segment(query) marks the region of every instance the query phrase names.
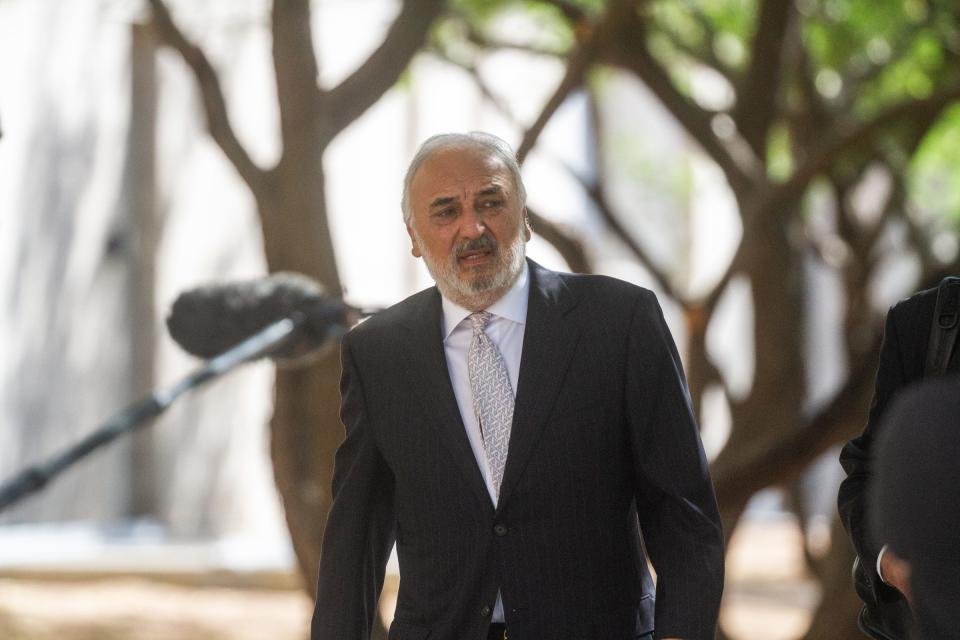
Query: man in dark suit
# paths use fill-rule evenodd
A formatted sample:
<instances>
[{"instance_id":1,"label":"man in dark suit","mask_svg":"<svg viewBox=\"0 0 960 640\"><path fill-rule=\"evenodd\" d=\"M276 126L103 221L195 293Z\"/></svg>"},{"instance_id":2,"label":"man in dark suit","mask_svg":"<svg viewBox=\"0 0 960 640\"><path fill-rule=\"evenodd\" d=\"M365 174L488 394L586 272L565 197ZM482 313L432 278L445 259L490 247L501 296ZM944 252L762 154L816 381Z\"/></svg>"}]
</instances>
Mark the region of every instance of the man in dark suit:
<instances>
[{"instance_id":1,"label":"man in dark suit","mask_svg":"<svg viewBox=\"0 0 960 640\"><path fill-rule=\"evenodd\" d=\"M924 377L932 324L937 298L937 288L919 292L893 306L887 316L875 385L875 391L864 433L844 445L839 459L847 475L839 490L838 505L841 519L856 549L858 558L855 573L855 587L865 605L859 620L861 628L872 637L887 640L902 640L907 637L911 621L909 605L902 594L908 589L907 577L901 570L901 566L884 552L885 541L873 539L868 530L866 502L866 486L872 474L872 450L888 405L898 392ZM948 362L947 371L960 371L960 358L956 349Z\"/></svg>"},{"instance_id":2,"label":"man in dark suit","mask_svg":"<svg viewBox=\"0 0 960 640\"><path fill-rule=\"evenodd\" d=\"M915 637L924 640L960 640L960 501L956 497L960 482L960 376L925 381L911 387L898 396L883 419L883 426L876 445L875 470L869 486L869 519L875 539L887 541L889 547L886 556L905 578L903 591L910 603L916 622Z\"/></svg>"},{"instance_id":3,"label":"man in dark suit","mask_svg":"<svg viewBox=\"0 0 960 640\"><path fill-rule=\"evenodd\" d=\"M331 509L324 540L312 630L313 640L359 640L368 638L391 546L396 542L401 578L395 617L389 633L391 640L556 640L713 639L723 582L723 544L716 503L678 355L653 293L612 278L555 273L525 259L525 243L530 237L519 170L507 144L488 134L438 135L426 142L411 163L404 185L403 208L414 256L423 258L437 283L356 327L342 340L342 416L347 436L337 455ZM654 588L646 554L659 576Z\"/></svg>"}]
</instances>

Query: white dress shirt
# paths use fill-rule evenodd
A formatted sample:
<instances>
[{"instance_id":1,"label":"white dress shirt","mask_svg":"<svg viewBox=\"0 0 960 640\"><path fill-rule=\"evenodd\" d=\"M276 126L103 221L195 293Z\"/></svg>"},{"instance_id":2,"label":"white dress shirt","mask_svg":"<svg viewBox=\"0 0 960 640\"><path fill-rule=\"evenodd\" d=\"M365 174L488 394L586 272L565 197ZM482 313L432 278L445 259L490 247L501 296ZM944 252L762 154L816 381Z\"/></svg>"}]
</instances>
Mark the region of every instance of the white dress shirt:
<instances>
[{"instance_id":1,"label":"white dress shirt","mask_svg":"<svg viewBox=\"0 0 960 640\"><path fill-rule=\"evenodd\" d=\"M466 433L492 502L496 505L496 495L484 448L480 424L474 411L468 371L468 354L473 334L472 323L467 318L472 312L442 297L444 347L449 374ZM505 362L512 390L515 397L520 366L528 303L529 285L528 265L524 261L523 270L511 288L497 301L485 310L493 316L485 332L498 349ZM498 595L492 618L493 622L505 621L501 599Z\"/></svg>"}]
</instances>

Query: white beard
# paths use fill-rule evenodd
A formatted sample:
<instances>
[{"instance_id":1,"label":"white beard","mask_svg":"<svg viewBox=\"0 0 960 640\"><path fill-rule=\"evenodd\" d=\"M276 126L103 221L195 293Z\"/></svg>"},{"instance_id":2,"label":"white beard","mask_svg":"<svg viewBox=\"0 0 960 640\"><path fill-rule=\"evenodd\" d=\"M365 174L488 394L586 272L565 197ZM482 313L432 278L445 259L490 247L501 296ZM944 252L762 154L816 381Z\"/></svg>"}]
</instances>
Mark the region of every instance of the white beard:
<instances>
[{"instance_id":1,"label":"white beard","mask_svg":"<svg viewBox=\"0 0 960 640\"><path fill-rule=\"evenodd\" d=\"M414 227L414 237L421 249L424 262L442 294L451 301L469 310L476 311L484 309L499 300L514 283L522 271L525 257L525 238L522 225L520 231L511 245L505 248L501 246L491 237L486 235L476 240L463 242L452 251L449 260L445 261L437 259L426 249ZM461 277L458 259L460 253L469 248L492 248L497 263L495 271L490 274L473 278Z\"/></svg>"}]
</instances>

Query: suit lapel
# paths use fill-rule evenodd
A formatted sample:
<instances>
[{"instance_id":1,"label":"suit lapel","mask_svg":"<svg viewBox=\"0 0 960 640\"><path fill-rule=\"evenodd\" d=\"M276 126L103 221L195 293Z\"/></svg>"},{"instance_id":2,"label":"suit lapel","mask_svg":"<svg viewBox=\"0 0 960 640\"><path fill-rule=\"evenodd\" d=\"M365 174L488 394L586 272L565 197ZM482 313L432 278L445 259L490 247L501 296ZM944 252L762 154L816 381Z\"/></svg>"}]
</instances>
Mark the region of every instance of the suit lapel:
<instances>
[{"instance_id":1,"label":"suit lapel","mask_svg":"<svg viewBox=\"0 0 960 640\"><path fill-rule=\"evenodd\" d=\"M509 449L502 482L498 507L506 503L520 478L554 405L565 374L576 346L580 328L567 314L577 303L575 296L566 286L557 273L545 269L529 260L531 280L527 316Z\"/></svg>"},{"instance_id":2,"label":"suit lapel","mask_svg":"<svg viewBox=\"0 0 960 640\"><path fill-rule=\"evenodd\" d=\"M410 333L410 363L422 362L418 376L412 376L416 387L414 391L422 403L429 422L438 432L441 441L447 449L480 503L492 508L490 497L469 442L449 376L442 335L442 307L439 293L435 288L425 298L424 304L414 310L405 324Z\"/></svg>"}]
</instances>

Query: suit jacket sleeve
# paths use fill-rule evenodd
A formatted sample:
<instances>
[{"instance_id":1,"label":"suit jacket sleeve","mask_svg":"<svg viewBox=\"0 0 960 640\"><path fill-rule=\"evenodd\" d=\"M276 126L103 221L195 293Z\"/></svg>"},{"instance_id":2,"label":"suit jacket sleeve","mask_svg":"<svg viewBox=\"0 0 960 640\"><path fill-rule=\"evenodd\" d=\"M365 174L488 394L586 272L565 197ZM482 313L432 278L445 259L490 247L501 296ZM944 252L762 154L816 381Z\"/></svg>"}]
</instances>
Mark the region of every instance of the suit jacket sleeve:
<instances>
[{"instance_id":1,"label":"suit jacket sleeve","mask_svg":"<svg viewBox=\"0 0 960 640\"><path fill-rule=\"evenodd\" d=\"M658 578L656 591L655 624L657 637L676 637L691 640L713 640L715 631L724 578L724 546L719 514L706 460L693 414L680 359L655 296L645 291L635 308L628 355L627 409L636 475L637 508L645 544Z\"/></svg>"},{"instance_id":2,"label":"suit jacket sleeve","mask_svg":"<svg viewBox=\"0 0 960 640\"><path fill-rule=\"evenodd\" d=\"M848 442L841 451L840 462L847 475L838 492L838 507L841 519L854 545L865 576L876 597L888 600L899 596L899 592L883 583L876 571L877 557L882 544L874 541L869 537L866 515L866 488L871 472L871 449L877 434L878 426L891 398L910 381L904 366L897 320L898 314L897 307L893 307L887 315L874 392L866 427L860 436Z\"/></svg>"},{"instance_id":3,"label":"suit jacket sleeve","mask_svg":"<svg viewBox=\"0 0 960 640\"><path fill-rule=\"evenodd\" d=\"M341 381L341 419L346 429L346 438L337 451L332 485L333 501L326 526L321 555L316 603L312 623L311 640L367 640L374 622L386 564L395 539L395 520L393 506L393 476L378 448L368 416L364 387L349 345L349 335L344 338L341 348L343 371Z\"/></svg>"}]
</instances>

